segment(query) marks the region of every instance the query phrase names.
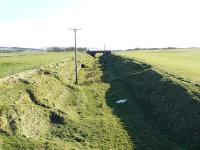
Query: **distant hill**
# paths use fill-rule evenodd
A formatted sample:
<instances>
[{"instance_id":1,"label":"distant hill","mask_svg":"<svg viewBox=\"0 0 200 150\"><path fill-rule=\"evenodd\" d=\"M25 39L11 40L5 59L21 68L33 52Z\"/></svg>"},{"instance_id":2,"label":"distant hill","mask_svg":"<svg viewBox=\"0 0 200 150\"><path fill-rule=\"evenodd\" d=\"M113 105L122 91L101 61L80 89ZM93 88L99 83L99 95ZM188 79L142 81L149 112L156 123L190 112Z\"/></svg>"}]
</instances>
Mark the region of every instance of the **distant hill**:
<instances>
[{"instance_id":1,"label":"distant hill","mask_svg":"<svg viewBox=\"0 0 200 150\"><path fill-rule=\"evenodd\" d=\"M26 51L43 51L43 49L29 48L15 47L1 47L0 45L0 52L13 52Z\"/></svg>"}]
</instances>

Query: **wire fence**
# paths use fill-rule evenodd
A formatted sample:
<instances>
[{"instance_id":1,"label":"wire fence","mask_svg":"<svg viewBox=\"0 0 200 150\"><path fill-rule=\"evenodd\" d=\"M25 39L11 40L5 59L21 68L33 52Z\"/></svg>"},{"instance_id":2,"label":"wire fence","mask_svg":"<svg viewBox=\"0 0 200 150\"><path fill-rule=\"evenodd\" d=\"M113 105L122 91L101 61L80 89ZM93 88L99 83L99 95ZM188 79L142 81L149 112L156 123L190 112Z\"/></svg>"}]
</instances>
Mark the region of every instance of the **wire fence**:
<instances>
[{"instance_id":1,"label":"wire fence","mask_svg":"<svg viewBox=\"0 0 200 150\"><path fill-rule=\"evenodd\" d=\"M26 64L22 66L17 66L16 64L15 68L11 68L6 71L1 75L0 76L1 78L6 76L10 76L21 72L35 69L40 68L45 65L49 64L53 64L63 61L67 62L69 64L67 65L70 69L71 68L70 65L70 60L68 60L65 58L60 57L58 58L50 59L46 61L41 62L43 61L38 62L40 63L32 64Z\"/></svg>"},{"instance_id":2,"label":"wire fence","mask_svg":"<svg viewBox=\"0 0 200 150\"><path fill-rule=\"evenodd\" d=\"M22 66L17 66L16 64L15 68L11 68L7 70L4 74L0 74L0 78L3 79L4 77L8 77L14 75L18 75L16 74L23 73L25 76L31 73L32 72L28 72L32 70L41 68L42 66L51 65L54 67L58 66L58 64L64 65L64 66L60 68L63 68L62 71L58 71L61 72L62 72L63 77L68 80L67 81L67 82L69 81L70 83L75 81L75 72L74 59L73 57L69 58L63 57L59 57L57 58L49 59L45 61L40 61L39 63L35 64L26 64ZM78 59L78 73L81 67L81 59Z\"/></svg>"}]
</instances>

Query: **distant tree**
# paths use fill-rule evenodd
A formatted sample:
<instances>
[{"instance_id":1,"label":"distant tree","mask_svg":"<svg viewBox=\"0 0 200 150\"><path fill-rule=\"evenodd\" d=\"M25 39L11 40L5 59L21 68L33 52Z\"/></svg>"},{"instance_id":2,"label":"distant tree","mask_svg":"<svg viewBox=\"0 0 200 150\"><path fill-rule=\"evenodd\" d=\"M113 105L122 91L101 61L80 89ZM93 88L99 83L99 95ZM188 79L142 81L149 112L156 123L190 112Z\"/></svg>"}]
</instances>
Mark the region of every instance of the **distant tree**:
<instances>
[{"instance_id":1,"label":"distant tree","mask_svg":"<svg viewBox=\"0 0 200 150\"><path fill-rule=\"evenodd\" d=\"M59 52L70 51L74 51L74 47L60 47L52 46L54 47L49 47L45 50L48 52ZM78 51L87 51L87 48L85 47L81 48L83 47L77 48Z\"/></svg>"}]
</instances>

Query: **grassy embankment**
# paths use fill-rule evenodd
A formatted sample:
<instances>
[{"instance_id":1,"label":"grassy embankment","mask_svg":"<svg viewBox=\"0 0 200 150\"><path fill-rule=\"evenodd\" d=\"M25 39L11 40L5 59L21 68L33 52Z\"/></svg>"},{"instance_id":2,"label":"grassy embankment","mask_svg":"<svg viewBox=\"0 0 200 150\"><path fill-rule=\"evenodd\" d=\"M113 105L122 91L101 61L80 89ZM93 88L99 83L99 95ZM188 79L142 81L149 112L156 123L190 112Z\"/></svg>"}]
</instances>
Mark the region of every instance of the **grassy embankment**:
<instances>
[{"instance_id":1,"label":"grassy embankment","mask_svg":"<svg viewBox=\"0 0 200 150\"><path fill-rule=\"evenodd\" d=\"M149 51L127 52L117 53L122 56L116 56L115 61L120 60L124 60L116 64L116 68L120 68L116 74L122 74L128 91L129 89L133 99L135 99L141 106L145 106L146 111L150 113L159 126L163 132L164 131L173 139L181 145L186 145L187 149L200 149L199 139L200 141L200 102L199 104L200 92L199 80L197 77L200 72L199 71L200 64L199 63L200 54L199 50L184 50L180 51L178 50L176 51ZM143 69L139 66L143 66ZM115 66L112 64L113 68ZM141 64L137 66L136 64ZM130 131L131 135L133 133ZM137 142L136 145L137 148Z\"/></svg>"},{"instance_id":2,"label":"grassy embankment","mask_svg":"<svg viewBox=\"0 0 200 150\"><path fill-rule=\"evenodd\" d=\"M149 50L130 52L123 52L119 54L121 55L130 58L134 58L134 59L148 64L152 66L155 70L159 72L163 75L173 80L183 86L185 86L188 91L193 93L193 96L198 95L197 100L199 96L200 97L200 61L200 49L186 49L182 50L161 50L147 51Z\"/></svg>"},{"instance_id":3,"label":"grassy embankment","mask_svg":"<svg viewBox=\"0 0 200 150\"><path fill-rule=\"evenodd\" d=\"M142 150L146 149L153 150L199 149L199 122L200 106L198 101L184 88L171 79L172 76L163 74L152 66L124 57L112 55L98 60L84 54L81 54L80 62L86 65L79 70L79 85L71 83L73 76L72 74L73 70L72 66L68 76L66 76L66 62L61 62L43 67L36 72L26 77L20 76L13 77L4 82L0 83L0 119L1 123L0 132L0 142L3 148L2 149L97 149L133 149ZM128 101L124 104L116 104L116 100L122 99L127 97Z\"/></svg>"},{"instance_id":4,"label":"grassy embankment","mask_svg":"<svg viewBox=\"0 0 200 150\"><path fill-rule=\"evenodd\" d=\"M82 68L79 67L79 84L77 85L73 84L72 80L73 76L73 67L71 67L70 74L67 68L66 62L62 61L55 64L47 65L40 68L35 72L26 76L20 74L11 77L6 80L0 82L0 88L0 149L60 149L126 149L133 149L133 144L130 139L127 132L118 118L112 115L111 109L107 105L105 99L105 92L109 89L109 84L103 83L101 80L102 73L99 67L98 60L82 53L78 62L86 65ZM69 74L66 75L67 70Z\"/></svg>"}]
</instances>

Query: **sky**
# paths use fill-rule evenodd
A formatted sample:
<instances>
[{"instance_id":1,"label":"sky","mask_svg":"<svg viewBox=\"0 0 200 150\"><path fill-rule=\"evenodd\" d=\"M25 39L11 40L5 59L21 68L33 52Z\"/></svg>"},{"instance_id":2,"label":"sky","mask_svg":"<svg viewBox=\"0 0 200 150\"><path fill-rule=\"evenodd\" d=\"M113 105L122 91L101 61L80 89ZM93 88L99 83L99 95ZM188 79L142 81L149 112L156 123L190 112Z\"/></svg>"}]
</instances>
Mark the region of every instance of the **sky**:
<instances>
[{"instance_id":1,"label":"sky","mask_svg":"<svg viewBox=\"0 0 200 150\"><path fill-rule=\"evenodd\" d=\"M81 28L81 30L77 32L77 46L79 47L98 48L103 49L105 43L107 49L130 49L138 47L143 48L181 47L200 47L200 18L199 20L200 11L199 7L200 2L197 0L0 0L0 46L16 46L23 47L42 48L52 46L56 46L67 47L74 46L74 33L68 28Z\"/></svg>"}]
</instances>

